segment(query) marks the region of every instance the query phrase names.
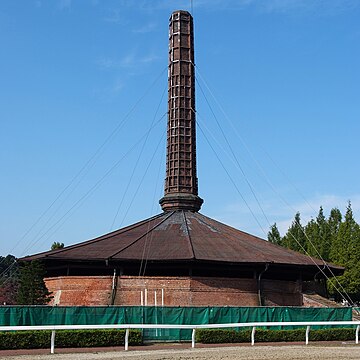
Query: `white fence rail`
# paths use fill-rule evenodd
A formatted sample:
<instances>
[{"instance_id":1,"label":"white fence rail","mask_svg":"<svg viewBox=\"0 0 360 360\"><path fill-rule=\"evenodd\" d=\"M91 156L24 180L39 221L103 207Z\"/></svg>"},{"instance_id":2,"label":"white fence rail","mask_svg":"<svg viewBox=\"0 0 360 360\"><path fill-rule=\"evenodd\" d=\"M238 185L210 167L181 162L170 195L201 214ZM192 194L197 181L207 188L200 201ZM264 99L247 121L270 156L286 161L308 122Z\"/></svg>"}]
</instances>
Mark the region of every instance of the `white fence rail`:
<instances>
[{"instance_id":1,"label":"white fence rail","mask_svg":"<svg viewBox=\"0 0 360 360\"><path fill-rule=\"evenodd\" d=\"M125 350L128 351L129 333L129 329L188 329L192 330L192 348L195 348L195 334L197 329L235 328L252 327L251 338L251 345L255 345L255 335L257 327L266 327L281 326L285 327L290 326L306 326L305 341L306 346L309 342L309 334L311 326L356 326L355 335L355 343L359 345L359 339L360 321L315 321L313 322L260 322L238 323L216 324L183 325L171 324L118 324L96 325L47 325L25 326L0 326L0 331L50 330L52 331L51 338L51 354L55 353L55 332L58 330L74 330L107 329L125 329Z\"/></svg>"}]
</instances>

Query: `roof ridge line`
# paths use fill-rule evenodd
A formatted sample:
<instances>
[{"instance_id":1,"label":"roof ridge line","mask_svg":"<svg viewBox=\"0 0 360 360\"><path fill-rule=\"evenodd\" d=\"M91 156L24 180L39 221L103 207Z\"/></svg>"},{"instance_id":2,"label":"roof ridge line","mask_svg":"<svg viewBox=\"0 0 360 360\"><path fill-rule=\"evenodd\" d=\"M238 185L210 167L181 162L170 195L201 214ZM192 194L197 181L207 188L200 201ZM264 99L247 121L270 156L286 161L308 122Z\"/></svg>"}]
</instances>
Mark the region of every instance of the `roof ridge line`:
<instances>
[{"instance_id":1,"label":"roof ridge line","mask_svg":"<svg viewBox=\"0 0 360 360\"><path fill-rule=\"evenodd\" d=\"M218 223L221 225L226 227L230 229L230 230L234 230L238 231L242 233L258 239L263 241L267 241L266 239L259 237L261 236L254 235L248 232L238 229L231 225L224 223L220 222L219 220L213 219L203 214L198 213L198 214L207 219L208 219L213 222ZM215 225L214 227L216 228Z\"/></svg>"},{"instance_id":2,"label":"roof ridge line","mask_svg":"<svg viewBox=\"0 0 360 360\"><path fill-rule=\"evenodd\" d=\"M199 221L217 230L218 231L220 230L215 226L211 224L210 224L204 220L207 219L217 222L217 221L206 216L198 212L197 214L204 218L206 219L197 219L199 220ZM224 225L226 225L225 223Z\"/></svg>"},{"instance_id":3,"label":"roof ridge line","mask_svg":"<svg viewBox=\"0 0 360 360\"><path fill-rule=\"evenodd\" d=\"M143 234L132 242L120 250L116 252L107 258L110 259L112 258L121 252L128 248L134 244L145 236L150 232L154 230L154 229L160 225L170 217L174 214L175 211L172 211L167 217L154 226L144 234ZM162 213L161 215L163 215Z\"/></svg>"},{"instance_id":4,"label":"roof ridge line","mask_svg":"<svg viewBox=\"0 0 360 360\"><path fill-rule=\"evenodd\" d=\"M187 233L189 241L187 242L189 242L189 246L193 255L192 258L192 259L196 259L194 248L193 246L191 237L189 229L187 222L187 219L185 215L185 211L183 209L182 212L184 219Z\"/></svg>"}]
</instances>

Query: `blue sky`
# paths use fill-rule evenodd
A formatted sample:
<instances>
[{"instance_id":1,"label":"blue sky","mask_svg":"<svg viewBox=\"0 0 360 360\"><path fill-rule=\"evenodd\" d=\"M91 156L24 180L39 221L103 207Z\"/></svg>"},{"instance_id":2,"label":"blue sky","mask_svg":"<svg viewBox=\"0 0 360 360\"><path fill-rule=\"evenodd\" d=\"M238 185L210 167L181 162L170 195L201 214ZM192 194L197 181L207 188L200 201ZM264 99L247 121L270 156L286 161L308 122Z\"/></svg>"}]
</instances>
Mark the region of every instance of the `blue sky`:
<instances>
[{"instance_id":1,"label":"blue sky","mask_svg":"<svg viewBox=\"0 0 360 360\"><path fill-rule=\"evenodd\" d=\"M243 230L265 238L270 224L277 222L283 232L288 227L296 211L300 211L305 222L316 215L321 204L327 212L334 206L345 212L347 201L351 199L356 219L360 220L359 156L360 110L360 0L197 0L191 1L39 0L2 0L0 4L0 157L1 165L0 188L0 255L12 254L19 256L47 250L55 240L67 245L86 240L161 212L158 201L162 196L165 166L166 92L167 80L168 20L172 11L179 9L192 11L195 23L195 53L197 73L198 166L199 194L205 201L201 212Z\"/></svg>"}]
</instances>

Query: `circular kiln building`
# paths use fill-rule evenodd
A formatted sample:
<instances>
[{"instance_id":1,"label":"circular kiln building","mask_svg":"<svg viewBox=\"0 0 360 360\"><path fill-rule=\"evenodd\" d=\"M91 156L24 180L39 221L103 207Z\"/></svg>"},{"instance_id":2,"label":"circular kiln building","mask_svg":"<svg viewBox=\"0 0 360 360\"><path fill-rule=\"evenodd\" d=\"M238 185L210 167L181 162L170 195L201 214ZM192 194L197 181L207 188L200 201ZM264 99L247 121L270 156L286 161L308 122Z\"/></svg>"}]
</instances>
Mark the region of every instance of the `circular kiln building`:
<instances>
[{"instance_id":1,"label":"circular kiln building","mask_svg":"<svg viewBox=\"0 0 360 360\"><path fill-rule=\"evenodd\" d=\"M46 284L54 296L52 303L57 305L130 305L201 306L303 305L302 288L303 281L313 281L315 276L322 278L331 270L335 275L343 272L342 268L330 264L323 273L318 270L324 267L323 262L270 243L264 240L216 221L199 213L203 201L198 195L196 167L195 98L195 82L193 32L193 19L187 11L175 11L170 17L169 51L167 149L165 193L160 202L163 212L156 216L88 241L60 249L25 257L21 261L42 260L47 270Z\"/></svg>"}]
</instances>

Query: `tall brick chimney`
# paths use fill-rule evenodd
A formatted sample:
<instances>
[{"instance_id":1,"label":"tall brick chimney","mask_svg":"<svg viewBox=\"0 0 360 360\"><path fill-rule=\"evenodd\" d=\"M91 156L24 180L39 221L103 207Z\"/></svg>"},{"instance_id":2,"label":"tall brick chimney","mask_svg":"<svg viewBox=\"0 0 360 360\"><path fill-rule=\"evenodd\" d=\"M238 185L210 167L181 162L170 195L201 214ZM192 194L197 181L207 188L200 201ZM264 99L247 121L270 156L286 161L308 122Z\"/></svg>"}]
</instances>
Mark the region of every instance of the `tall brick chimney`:
<instances>
[{"instance_id":1,"label":"tall brick chimney","mask_svg":"<svg viewBox=\"0 0 360 360\"><path fill-rule=\"evenodd\" d=\"M198 187L196 161L196 136L195 113L195 75L194 62L193 19L189 12L180 10L172 13L169 25L169 60L168 83L168 114L167 137L167 149L165 191L164 197L159 202L164 211L181 210L199 211L203 201L198 195Z\"/></svg>"}]
</instances>

